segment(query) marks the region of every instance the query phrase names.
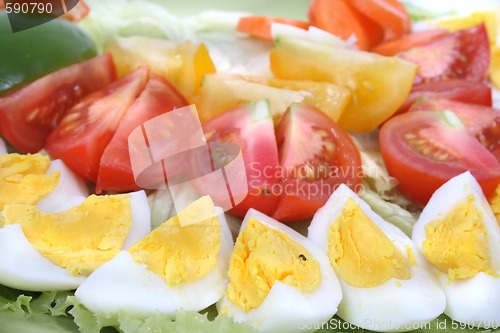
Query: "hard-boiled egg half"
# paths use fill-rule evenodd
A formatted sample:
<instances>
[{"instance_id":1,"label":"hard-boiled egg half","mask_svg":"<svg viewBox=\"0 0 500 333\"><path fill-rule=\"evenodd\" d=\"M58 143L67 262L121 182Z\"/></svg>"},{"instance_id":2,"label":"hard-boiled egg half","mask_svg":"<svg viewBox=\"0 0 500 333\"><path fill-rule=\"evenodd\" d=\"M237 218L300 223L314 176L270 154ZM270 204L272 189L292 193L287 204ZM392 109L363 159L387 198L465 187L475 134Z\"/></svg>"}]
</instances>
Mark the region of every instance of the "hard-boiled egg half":
<instances>
[{"instance_id":1,"label":"hard-boiled egg half","mask_svg":"<svg viewBox=\"0 0 500 333\"><path fill-rule=\"evenodd\" d=\"M88 189L82 179L74 174L61 160L51 161L48 156L40 154L13 154L0 154L0 210L1 212L6 204L22 204L37 205L43 212L51 212L65 210L72 206L80 204L89 194Z\"/></svg>"},{"instance_id":2,"label":"hard-boiled egg half","mask_svg":"<svg viewBox=\"0 0 500 333\"><path fill-rule=\"evenodd\" d=\"M161 224L148 235L136 243L127 251L122 251L117 256L94 272L77 290L75 294L81 303L94 313L112 314L120 311L139 318L149 316L159 312L174 318L177 310L200 311L213 304L221 298L228 283L227 271L231 252L233 247L233 240L222 210L214 205L210 197L206 196L193 202L177 215Z\"/></svg>"},{"instance_id":3,"label":"hard-boiled egg half","mask_svg":"<svg viewBox=\"0 0 500 333\"><path fill-rule=\"evenodd\" d=\"M14 288L33 291L75 290L90 273L115 256L122 248L126 248L150 231L150 212L145 191L139 191L130 194L101 196L91 195L80 204L66 211L50 213L43 213L36 205L20 203L10 203L5 205L0 216L0 284Z\"/></svg>"},{"instance_id":4,"label":"hard-boiled egg half","mask_svg":"<svg viewBox=\"0 0 500 333\"><path fill-rule=\"evenodd\" d=\"M451 179L435 192L426 206L417 222L414 226L412 238L419 249L433 266L440 280L446 294L447 302L445 313L452 319L473 326L489 328L499 326L500 322L500 227L478 183L470 173L466 172Z\"/></svg>"},{"instance_id":5,"label":"hard-boiled egg half","mask_svg":"<svg viewBox=\"0 0 500 333\"><path fill-rule=\"evenodd\" d=\"M331 319L337 310L342 294L338 280L324 252L305 237L281 223L251 208L244 218L230 261L228 274L230 282L223 298L217 305L220 314L230 316L237 322L246 322L263 332L301 332L314 331L316 326Z\"/></svg>"},{"instance_id":6,"label":"hard-boiled egg half","mask_svg":"<svg viewBox=\"0 0 500 333\"><path fill-rule=\"evenodd\" d=\"M439 283L409 237L396 227L384 220L372 211L370 207L345 185L341 185L332 195L324 206L317 211L308 229L308 237L326 251L330 263L339 277L344 297L339 307L338 314L342 319L359 327L375 331L389 332L413 330L438 317L445 309L445 295Z\"/></svg>"}]
</instances>

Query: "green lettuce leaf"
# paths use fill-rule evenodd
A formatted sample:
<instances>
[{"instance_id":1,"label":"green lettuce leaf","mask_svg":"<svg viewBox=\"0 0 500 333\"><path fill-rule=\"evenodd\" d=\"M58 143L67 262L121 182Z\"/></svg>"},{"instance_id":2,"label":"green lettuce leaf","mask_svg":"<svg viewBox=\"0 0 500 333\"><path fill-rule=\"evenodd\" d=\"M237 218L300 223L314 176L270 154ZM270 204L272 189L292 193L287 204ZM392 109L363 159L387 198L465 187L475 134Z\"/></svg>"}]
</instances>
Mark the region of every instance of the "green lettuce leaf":
<instances>
[{"instance_id":1,"label":"green lettuce leaf","mask_svg":"<svg viewBox=\"0 0 500 333\"><path fill-rule=\"evenodd\" d=\"M68 293L49 292L43 293L37 293L23 292L9 288L0 285L0 333L71 333L78 332L78 329L71 317L66 314L66 300Z\"/></svg>"},{"instance_id":2,"label":"green lettuce leaf","mask_svg":"<svg viewBox=\"0 0 500 333\"><path fill-rule=\"evenodd\" d=\"M218 316L215 306L210 307L200 313L179 311L175 322L160 313L144 319L137 319L123 313L108 315L98 315L94 314L84 307L71 292L51 292L37 293L25 292L5 287L0 285L0 333L103 333L182 333L186 332L195 333L221 332L242 333L258 333L255 329L246 324L234 323L231 318L224 316ZM439 333L444 332L465 333L500 333L500 327L485 329L474 328L452 321L447 316L443 315L422 328L410 332L417 333ZM317 329L316 333L329 333L372 332L355 327L336 316L329 321L313 327Z\"/></svg>"},{"instance_id":3,"label":"green lettuce leaf","mask_svg":"<svg viewBox=\"0 0 500 333\"><path fill-rule=\"evenodd\" d=\"M109 329L113 327L124 333L146 333L150 332L161 333L181 333L188 332L192 333L215 332L248 333L256 333L257 331L249 325L236 323L231 318L224 316L218 316L214 305L201 313L181 311L177 313L175 321L171 320L166 315L159 314L143 319L134 318L124 313L119 313L110 315L98 314L94 314L79 303L75 296L68 297L68 305L73 306L69 312L74 318L82 333L99 333L103 327Z\"/></svg>"}]
</instances>

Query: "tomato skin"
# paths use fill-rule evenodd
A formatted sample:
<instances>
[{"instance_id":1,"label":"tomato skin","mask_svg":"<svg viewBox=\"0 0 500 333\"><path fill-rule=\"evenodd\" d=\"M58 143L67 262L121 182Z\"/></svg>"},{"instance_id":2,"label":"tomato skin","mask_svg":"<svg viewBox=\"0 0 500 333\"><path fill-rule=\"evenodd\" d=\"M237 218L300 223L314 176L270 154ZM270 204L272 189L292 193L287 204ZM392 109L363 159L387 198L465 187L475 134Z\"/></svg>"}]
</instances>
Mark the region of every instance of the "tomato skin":
<instances>
[{"instance_id":1,"label":"tomato skin","mask_svg":"<svg viewBox=\"0 0 500 333\"><path fill-rule=\"evenodd\" d=\"M20 89L11 92L0 98L0 134L12 144L18 150L25 153L34 153L42 149L48 136L61 120L67 111L71 107L88 94L105 87L117 77L113 61L109 53L89 60L63 68L45 76Z\"/></svg>"},{"instance_id":2,"label":"tomato skin","mask_svg":"<svg viewBox=\"0 0 500 333\"><path fill-rule=\"evenodd\" d=\"M384 40L390 40L401 36L409 32L411 27L411 22L410 17L403 4L402 4L397 0L372 0L368 1L364 0L351 0L352 5L362 13L369 17L379 25L381 26L384 32Z\"/></svg>"},{"instance_id":3,"label":"tomato skin","mask_svg":"<svg viewBox=\"0 0 500 333\"><path fill-rule=\"evenodd\" d=\"M408 112L419 111L435 111L448 110L454 112L460 119L471 135L475 137L500 161L499 150L500 152L500 110L488 107L444 99L422 99L411 106Z\"/></svg>"},{"instance_id":4,"label":"tomato skin","mask_svg":"<svg viewBox=\"0 0 500 333\"><path fill-rule=\"evenodd\" d=\"M280 186L282 192L280 201L272 216L279 221L286 222L310 219L319 208L323 206L331 195L342 182L357 192L362 184L362 171L360 154L347 132L319 110L305 103L294 103L286 112L276 130L276 134L280 156L280 168L286 173L281 181Z\"/></svg>"},{"instance_id":5,"label":"tomato skin","mask_svg":"<svg viewBox=\"0 0 500 333\"><path fill-rule=\"evenodd\" d=\"M271 33L271 29L272 23L278 23L285 24L306 30L308 29L309 23L301 21L290 19L277 17L265 16L247 16L240 18L236 30L245 33L247 33L252 36L266 40L272 41L273 37Z\"/></svg>"},{"instance_id":6,"label":"tomato skin","mask_svg":"<svg viewBox=\"0 0 500 333\"><path fill-rule=\"evenodd\" d=\"M147 121L155 117L170 111L175 108L183 107L188 105L186 99L166 80L157 74L153 74L146 85L143 91L130 107L127 110L120 122L116 131L111 140L105 149L100 160L96 186L96 192L108 191L119 192L132 191L140 189L136 184L132 170L128 145L128 137L133 130Z\"/></svg>"},{"instance_id":7,"label":"tomato skin","mask_svg":"<svg viewBox=\"0 0 500 333\"><path fill-rule=\"evenodd\" d=\"M404 59L416 63L420 67L414 82L416 84L447 79L464 79L481 82L486 80L490 62L490 47L487 33L484 23L474 27L458 31L444 36L422 46L413 48L407 51L399 53L398 56Z\"/></svg>"},{"instance_id":8,"label":"tomato skin","mask_svg":"<svg viewBox=\"0 0 500 333\"><path fill-rule=\"evenodd\" d=\"M383 40L384 33L381 27L370 18L356 9L349 0L312 0L308 9L308 17L311 24L312 25L329 32L337 36L342 39L346 40L354 34L357 39L356 44L360 50L368 50Z\"/></svg>"},{"instance_id":9,"label":"tomato skin","mask_svg":"<svg viewBox=\"0 0 500 333\"><path fill-rule=\"evenodd\" d=\"M500 163L483 145L462 126L450 126L444 119L445 112L428 112L410 112L396 116L384 124L379 133L381 153L390 174L398 180L400 190L413 201L422 205L426 204L436 189L453 177L469 170L478 181L487 197L493 194L500 181ZM429 141L436 144L429 144Z\"/></svg>"},{"instance_id":10,"label":"tomato skin","mask_svg":"<svg viewBox=\"0 0 500 333\"><path fill-rule=\"evenodd\" d=\"M59 124L49 136L45 148L52 157L61 159L77 174L96 183L100 159L106 147L112 139L122 117L130 106L145 87L148 77L149 71L148 67L141 67L128 75L112 83L103 89L86 96L82 101L69 110Z\"/></svg>"},{"instance_id":11,"label":"tomato skin","mask_svg":"<svg viewBox=\"0 0 500 333\"><path fill-rule=\"evenodd\" d=\"M231 109L207 122L203 127L208 143L219 142L231 142L239 145L246 168L246 173L248 188L248 194L243 201L230 210L233 215L244 217L249 208L254 208L268 215L272 214L279 200L279 196L272 193L272 187L279 183L279 176L276 171L279 170L279 161L273 121L268 101L260 101L256 103L249 103Z\"/></svg>"},{"instance_id":12,"label":"tomato skin","mask_svg":"<svg viewBox=\"0 0 500 333\"><path fill-rule=\"evenodd\" d=\"M397 114L405 112L415 103L423 99L445 99L474 104L488 106L492 106L492 94L491 87L484 83L474 81L459 79L453 79L424 83L413 86L408 97L402 107L398 110Z\"/></svg>"}]
</instances>

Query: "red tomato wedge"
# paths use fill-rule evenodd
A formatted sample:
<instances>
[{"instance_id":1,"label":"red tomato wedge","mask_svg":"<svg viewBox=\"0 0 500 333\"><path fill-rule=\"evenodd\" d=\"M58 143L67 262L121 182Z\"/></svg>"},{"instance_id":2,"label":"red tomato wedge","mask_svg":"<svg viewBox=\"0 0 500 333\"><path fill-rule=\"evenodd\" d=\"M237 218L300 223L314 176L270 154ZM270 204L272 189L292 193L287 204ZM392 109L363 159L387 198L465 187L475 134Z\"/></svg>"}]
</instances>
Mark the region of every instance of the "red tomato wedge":
<instances>
[{"instance_id":1,"label":"red tomato wedge","mask_svg":"<svg viewBox=\"0 0 500 333\"><path fill-rule=\"evenodd\" d=\"M422 205L426 204L436 189L453 177L469 170L478 181L487 197L491 196L500 182L500 163L490 151L473 136L452 111L430 111L428 112L410 112L396 116L384 124L380 131L380 145L382 156L390 174L398 180L400 189L413 201Z\"/></svg>"},{"instance_id":2,"label":"red tomato wedge","mask_svg":"<svg viewBox=\"0 0 500 333\"><path fill-rule=\"evenodd\" d=\"M302 21L284 18L267 16L245 16L240 19L237 26L237 30L241 32L246 33L252 36L263 39L272 41L273 39L271 32L271 27L273 23L279 23L288 25L307 30L309 26L309 23Z\"/></svg>"},{"instance_id":3,"label":"red tomato wedge","mask_svg":"<svg viewBox=\"0 0 500 333\"><path fill-rule=\"evenodd\" d=\"M272 188L281 181L277 173L279 162L273 120L268 102L261 101L256 103L251 103L236 107L212 119L204 125L204 130L208 143L215 142L231 142L239 145L242 151L242 156L245 164L248 187L248 194L244 200L231 210L231 213L241 217L245 215L249 208L254 208L268 215L273 213L280 197L272 194Z\"/></svg>"},{"instance_id":4,"label":"red tomato wedge","mask_svg":"<svg viewBox=\"0 0 500 333\"><path fill-rule=\"evenodd\" d=\"M372 52L387 56L392 56L404 51L406 51L412 48L421 46L426 44L434 40L449 34L448 30L442 29L433 29L421 31L413 32L394 39L383 42L377 45L370 50Z\"/></svg>"},{"instance_id":5,"label":"red tomato wedge","mask_svg":"<svg viewBox=\"0 0 500 333\"><path fill-rule=\"evenodd\" d=\"M500 110L484 106L476 105L443 99L422 99L410 107L409 111L437 111L448 110L453 112L459 117L470 133L474 136L500 161Z\"/></svg>"},{"instance_id":6,"label":"red tomato wedge","mask_svg":"<svg viewBox=\"0 0 500 333\"><path fill-rule=\"evenodd\" d=\"M448 80L438 81L425 83L413 86L408 98L398 112L399 113L405 112L411 105L422 98L443 99L453 100L461 102L487 106L492 106L492 94L491 87L484 83L460 79L452 79Z\"/></svg>"},{"instance_id":7,"label":"red tomato wedge","mask_svg":"<svg viewBox=\"0 0 500 333\"><path fill-rule=\"evenodd\" d=\"M484 81L487 77L490 60L490 47L486 30L484 24L479 25L471 28L461 30L444 36L420 47L416 47L404 52L398 54L399 57L415 63L419 66L419 70L415 79L415 84L432 81L436 81L448 79L465 79L475 81Z\"/></svg>"},{"instance_id":8,"label":"red tomato wedge","mask_svg":"<svg viewBox=\"0 0 500 333\"><path fill-rule=\"evenodd\" d=\"M402 3L397 0L351 0L352 5L358 10L382 27L384 34L384 40L390 40L401 36L409 32L411 27L411 19L406 9Z\"/></svg>"},{"instance_id":9,"label":"red tomato wedge","mask_svg":"<svg viewBox=\"0 0 500 333\"><path fill-rule=\"evenodd\" d=\"M329 32L345 40L353 35L357 38L356 45L362 50L367 50L371 48L382 41L384 36L384 32L382 28L370 18L353 7L351 2L347 0L312 0L308 9L308 17L311 24L312 25Z\"/></svg>"},{"instance_id":10,"label":"red tomato wedge","mask_svg":"<svg viewBox=\"0 0 500 333\"><path fill-rule=\"evenodd\" d=\"M144 88L148 78L149 71L148 67L142 67L114 82L103 89L87 96L79 103L70 109L48 138L45 148L52 157L62 159L75 173L89 180L96 181L101 157L106 147L111 140L124 114Z\"/></svg>"},{"instance_id":11,"label":"red tomato wedge","mask_svg":"<svg viewBox=\"0 0 500 333\"><path fill-rule=\"evenodd\" d=\"M35 153L44 147L47 137L58 124L67 111L87 94L102 89L116 78L116 73L113 61L109 53L95 58L60 69L37 80L0 98L0 133L19 151L27 153Z\"/></svg>"},{"instance_id":12,"label":"red tomato wedge","mask_svg":"<svg viewBox=\"0 0 500 333\"><path fill-rule=\"evenodd\" d=\"M133 130L148 120L177 108L189 105L186 99L167 81L159 75L153 74L146 85L144 90L131 106L130 106L121 120L117 129L111 140L105 149L100 161L95 192L100 193L105 190L108 191L121 192L139 190L133 175L128 146L128 137Z\"/></svg>"},{"instance_id":13,"label":"red tomato wedge","mask_svg":"<svg viewBox=\"0 0 500 333\"><path fill-rule=\"evenodd\" d=\"M284 222L310 219L319 208L323 206L331 195L342 182L357 192L362 184L362 173L360 153L345 130L344 130L321 111L307 104L294 103L285 113L276 130L276 134L279 152L281 169L283 173L280 186L281 192L281 199L272 216L278 220Z\"/></svg>"}]
</instances>

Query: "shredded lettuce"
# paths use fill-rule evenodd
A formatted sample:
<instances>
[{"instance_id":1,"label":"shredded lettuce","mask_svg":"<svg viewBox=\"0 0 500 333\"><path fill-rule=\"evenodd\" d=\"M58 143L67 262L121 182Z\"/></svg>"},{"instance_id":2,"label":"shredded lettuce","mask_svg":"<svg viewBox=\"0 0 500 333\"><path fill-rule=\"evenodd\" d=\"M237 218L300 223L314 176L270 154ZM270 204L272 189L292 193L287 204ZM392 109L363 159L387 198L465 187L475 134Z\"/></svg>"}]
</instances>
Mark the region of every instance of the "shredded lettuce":
<instances>
[{"instance_id":1,"label":"shredded lettuce","mask_svg":"<svg viewBox=\"0 0 500 333\"><path fill-rule=\"evenodd\" d=\"M77 327L71 317L66 314L66 306L65 304L68 293L53 292L37 293L31 293L23 292L5 287L0 285L0 333L10 333L14 332L21 333L73 333L78 331Z\"/></svg>"},{"instance_id":2,"label":"shredded lettuce","mask_svg":"<svg viewBox=\"0 0 500 333\"><path fill-rule=\"evenodd\" d=\"M363 187L359 194L361 198L367 202L374 211L387 221L398 227L410 237L412 229L418 217L420 210L397 189L398 181L389 175L381 156L378 141L378 132L375 131L367 134L360 134L352 135L353 140L360 151L361 155L364 180Z\"/></svg>"},{"instance_id":3,"label":"shredded lettuce","mask_svg":"<svg viewBox=\"0 0 500 333\"><path fill-rule=\"evenodd\" d=\"M141 36L161 38L179 42L189 39L193 39L193 33L186 23L180 18L170 13L160 5L146 1L108 0L89 0L88 3L91 8L91 11L87 18L80 22L80 26L88 32L98 48L102 51L104 45L112 38L116 36Z\"/></svg>"}]
</instances>

